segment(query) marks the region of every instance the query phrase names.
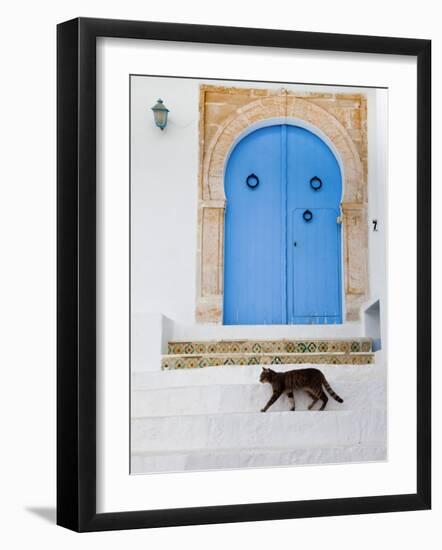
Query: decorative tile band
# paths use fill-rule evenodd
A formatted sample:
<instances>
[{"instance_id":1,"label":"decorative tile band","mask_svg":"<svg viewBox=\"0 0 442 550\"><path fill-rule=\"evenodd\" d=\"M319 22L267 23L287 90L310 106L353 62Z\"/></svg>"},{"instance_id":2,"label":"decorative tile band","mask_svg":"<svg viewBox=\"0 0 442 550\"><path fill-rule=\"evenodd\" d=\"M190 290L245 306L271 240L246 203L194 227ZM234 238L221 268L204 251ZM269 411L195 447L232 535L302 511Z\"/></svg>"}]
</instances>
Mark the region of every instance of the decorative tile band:
<instances>
[{"instance_id":1,"label":"decorative tile band","mask_svg":"<svg viewBox=\"0 0 442 550\"><path fill-rule=\"evenodd\" d=\"M162 361L162 369L165 370L201 368L213 366L238 365L242 366L253 365L304 364L302 363L319 364L354 365L362 365L373 364L375 356L371 353L348 353L312 354L308 353L294 354L253 354L241 354L195 355L163 356Z\"/></svg>"},{"instance_id":2,"label":"decorative tile band","mask_svg":"<svg viewBox=\"0 0 442 550\"><path fill-rule=\"evenodd\" d=\"M345 339L341 340L247 340L178 342L168 342L168 353L176 355L215 354L238 354L283 353L369 353L372 349L372 344L371 339Z\"/></svg>"}]
</instances>

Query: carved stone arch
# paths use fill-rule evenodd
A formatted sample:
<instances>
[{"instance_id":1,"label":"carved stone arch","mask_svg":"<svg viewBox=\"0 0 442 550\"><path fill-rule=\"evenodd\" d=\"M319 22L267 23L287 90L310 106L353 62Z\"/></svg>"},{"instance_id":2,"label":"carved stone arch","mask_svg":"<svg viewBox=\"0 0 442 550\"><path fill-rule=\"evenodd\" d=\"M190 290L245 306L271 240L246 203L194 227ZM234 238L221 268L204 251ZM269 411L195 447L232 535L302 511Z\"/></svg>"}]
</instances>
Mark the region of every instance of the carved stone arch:
<instances>
[{"instance_id":1,"label":"carved stone arch","mask_svg":"<svg viewBox=\"0 0 442 550\"><path fill-rule=\"evenodd\" d=\"M355 320L359 318L359 308L368 295L368 283L367 184L366 175L357 147L348 129L329 111L314 102L310 96L304 97L283 90L258 99L251 97L218 122L209 142L205 142L208 115L205 111L204 101L201 109L205 124L200 124L200 143L202 147L200 162L200 181L198 223L198 269L196 318L198 322L211 322L222 323L223 292L224 224L225 195L224 186L224 172L229 155L238 141L254 128L267 123L292 124L298 121L305 127L315 132L329 144L341 166L343 191L342 207L343 239L343 261L345 308L345 320ZM345 94L341 94L338 103L345 100ZM314 99L318 101L322 94L314 94ZM228 99L232 100L235 94L229 93Z\"/></svg>"}]
</instances>

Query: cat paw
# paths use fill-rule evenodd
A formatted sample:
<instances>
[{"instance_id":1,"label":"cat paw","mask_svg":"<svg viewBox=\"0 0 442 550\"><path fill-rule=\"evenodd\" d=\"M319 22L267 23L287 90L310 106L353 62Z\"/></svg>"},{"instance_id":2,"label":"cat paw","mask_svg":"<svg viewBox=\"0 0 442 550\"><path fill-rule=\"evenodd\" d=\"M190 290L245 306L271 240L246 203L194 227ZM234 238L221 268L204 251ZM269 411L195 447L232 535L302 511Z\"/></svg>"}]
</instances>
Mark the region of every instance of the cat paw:
<instances>
[{"instance_id":1,"label":"cat paw","mask_svg":"<svg viewBox=\"0 0 442 550\"><path fill-rule=\"evenodd\" d=\"M291 411L295 411L295 407L293 407L289 410Z\"/></svg>"},{"instance_id":2,"label":"cat paw","mask_svg":"<svg viewBox=\"0 0 442 550\"><path fill-rule=\"evenodd\" d=\"M261 412L263 412L263 413L267 411L263 408L262 410L261 408Z\"/></svg>"}]
</instances>

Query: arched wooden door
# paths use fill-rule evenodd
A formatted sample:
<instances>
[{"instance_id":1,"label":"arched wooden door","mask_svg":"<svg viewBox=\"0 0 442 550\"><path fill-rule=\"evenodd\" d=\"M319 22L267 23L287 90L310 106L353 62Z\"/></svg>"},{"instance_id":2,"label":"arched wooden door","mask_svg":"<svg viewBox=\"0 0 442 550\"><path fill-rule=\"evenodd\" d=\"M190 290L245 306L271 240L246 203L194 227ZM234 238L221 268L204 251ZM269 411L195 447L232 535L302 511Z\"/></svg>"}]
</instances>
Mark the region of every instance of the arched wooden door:
<instances>
[{"instance_id":1,"label":"arched wooden door","mask_svg":"<svg viewBox=\"0 0 442 550\"><path fill-rule=\"evenodd\" d=\"M225 174L226 199L224 269L224 324L308 324L341 323L341 226L338 219L342 185L339 166L333 154L325 143L313 133L299 127L286 125L275 125L259 129L249 134L238 143L229 158Z\"/></svg>"}]
</instances>

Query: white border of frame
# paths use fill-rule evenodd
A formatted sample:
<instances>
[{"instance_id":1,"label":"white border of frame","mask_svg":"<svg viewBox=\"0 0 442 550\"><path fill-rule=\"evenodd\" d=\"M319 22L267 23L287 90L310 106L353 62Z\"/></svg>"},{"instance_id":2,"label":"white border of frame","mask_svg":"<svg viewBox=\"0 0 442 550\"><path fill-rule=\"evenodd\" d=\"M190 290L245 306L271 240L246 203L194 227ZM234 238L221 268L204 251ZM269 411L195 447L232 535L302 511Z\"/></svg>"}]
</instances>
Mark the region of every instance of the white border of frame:
<instances>
[{"instance_id":1,"label":"white border of frame","mask_svg":"<svg viewBox=\"0 0 442 550\"><path fill-rule=\"evenodd\" d=\"M416 364L416 61L413 57L359 54L164 42L104 38L97 41L97 288L97 512L122 511L197 506L416 493ZM165 74L165 67L168 74L179 76L333 84L359 86L385 86L389 88L389 199L388 204L389 370L389 461L382 463L200 472L138 476L129 476L129 158L128 78L130 73Z\"/></svg>"}]
</instances>

